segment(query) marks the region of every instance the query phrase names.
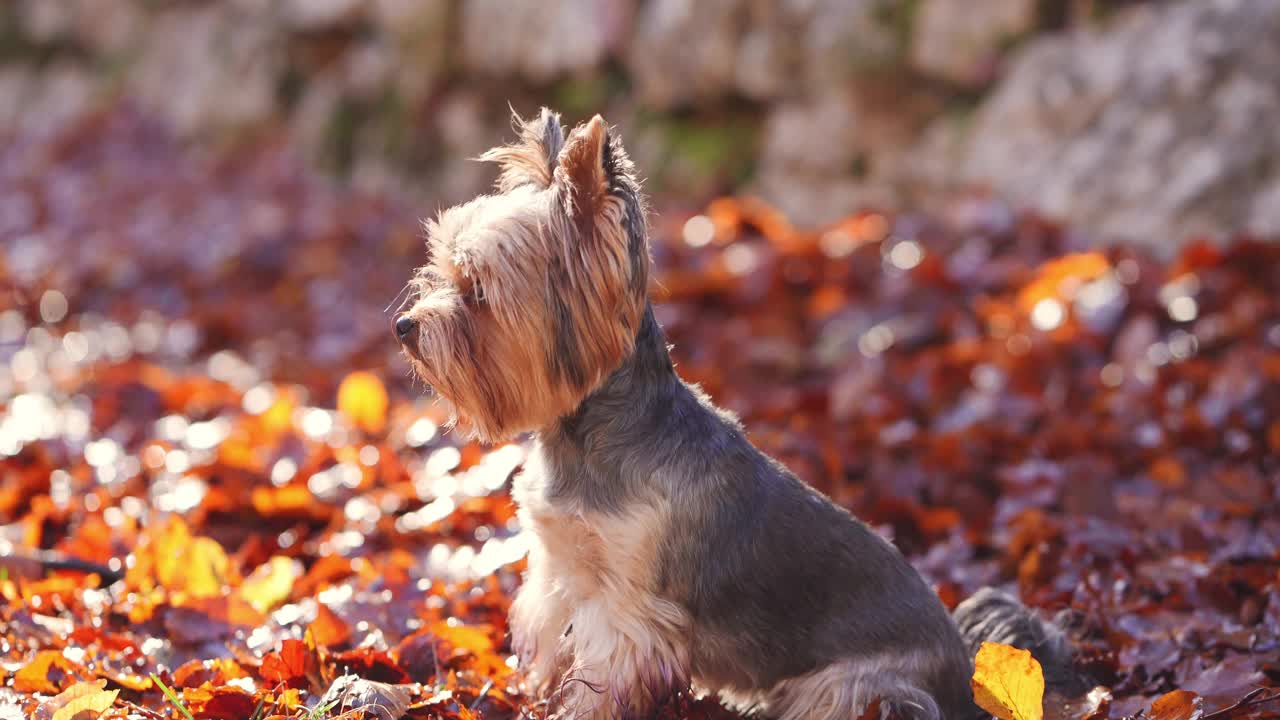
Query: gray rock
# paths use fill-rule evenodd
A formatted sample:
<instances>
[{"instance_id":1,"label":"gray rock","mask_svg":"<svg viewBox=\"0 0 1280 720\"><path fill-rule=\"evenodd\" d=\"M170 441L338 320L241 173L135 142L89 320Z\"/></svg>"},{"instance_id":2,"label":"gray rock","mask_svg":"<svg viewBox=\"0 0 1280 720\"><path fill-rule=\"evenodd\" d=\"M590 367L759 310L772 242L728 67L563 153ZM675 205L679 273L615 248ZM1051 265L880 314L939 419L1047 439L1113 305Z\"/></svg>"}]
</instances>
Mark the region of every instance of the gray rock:
<instances>
[{"instance_id":1,"label":"gray rock","mask_svg":"<svg viewBox=\"0 0 1280 720\"><path fill-rule=\"evenodd\" d=\"M912 26L911 63L919 71L965 87L979 87L991 79L1002 48L1008 41L1031 30L1036 20L1036 0L986 0L976 3L969 0L923 0L915 14Z\"/></svg>"},{"instance_id":2,"label":"gray rock","mask_svg":"<svg viewBox=\"0 0 1280 720\"><path fill-rule=\"evenodd\" d=\"M91 108L96 90L92 77L74 64L61 61L39 71L20 68L0 68L0 138L15 132L54 132L75 121Z\"/></svg>"},{"instance_id":3,"label":"gray rock","mask_svg":"<svg viewBox=\"0 0 1280 720\"><path fill-rule=\"evenodd\" d=\"M961 163L960 177L967 182L987 185L1020 205L1033 206L1103 237L1124 238L1171 248L1194 234L1220 235L1241 230L1280 234L1280 213L1275 210L1280 184L1280 73L1280 0L1192 0L1164 5L1144 6L1122 17L1114 26L1037 40L1022 52L1005 81L979 111Z\"/></svg>"},{"instance_id":4,"label":"gray rock","mask_svg":"<svg viewBox=\"0 0 1280 720\"><path fill-rule=\"evenodd\" d=\"M365 3L361 0L282 0L279 7L286 25L290 28L302 31L317 31L337 27L350 26L360 18Z\"/></svg>"},{"instance_id":5,"label":"gray rock","mask_svg":"<svg viewBox=\"0 0 1280 720\"><path fill-rule=\"evenodd\" d=\"M892 27L881 17L879 0L657 0L641 5L626 63L642 101L663 108L711 101L736 92L756 100L817 95L835 90L860 71L892 64L903 53Z\"/></svg>"},{"instance_id":6,"label":"gray rock","mask_svg":"<svg viewBox=\"0 0 1280 720\"><path fill-rule=\"evenodd\" d=\"M258 15L229 4L183 5L157 12L125 80L127 93L138 99L144 108L157 113L184 134L247 126L267 120L275 109L275 79L281 74L282 50L275 30Z\"/></svg>"},{"instance_id":7,"label":"gray rock","mask_svg":"<svg viewBox=\"0 0 1280 720\"><path fill-rule=\"evenodd\" d=\"M737 21L746 6L743 0L655 0L644 6L636 20L636 29L628 54L628 66L638 94L644 102L660 107L668 107L700 100L714 99L724 94L733 84L737 54Z\"/></svg>"},{"instance_id":8,"label":"gray rock","mask_svg":"<svg viewBox=\"0 0 1280 720\"><path fill-rule=\"evenodd\" d=\"M818 174L838 175L847 172L852 165L859 149L858 136L859 131L857 109L853 98L849 92L830 92L815 99L780 104L771 113L766 122L762 160L766 166Z\"/></svg>"},{"instance_id":9,"label":"gray rock","mask_svg":"<svg viewBox=\"0 0 1280 720\"><path fill-rule=\"evenodd\" d=\"M632 12L632 0L551 0L529 3L512 3L505 0L471 0L461 5L463 53L467 67L487 74L520 76L538 82L547 82L564 73L589 69L600 63L621 40L629 29Z\"/></svg>"}]
</instances>

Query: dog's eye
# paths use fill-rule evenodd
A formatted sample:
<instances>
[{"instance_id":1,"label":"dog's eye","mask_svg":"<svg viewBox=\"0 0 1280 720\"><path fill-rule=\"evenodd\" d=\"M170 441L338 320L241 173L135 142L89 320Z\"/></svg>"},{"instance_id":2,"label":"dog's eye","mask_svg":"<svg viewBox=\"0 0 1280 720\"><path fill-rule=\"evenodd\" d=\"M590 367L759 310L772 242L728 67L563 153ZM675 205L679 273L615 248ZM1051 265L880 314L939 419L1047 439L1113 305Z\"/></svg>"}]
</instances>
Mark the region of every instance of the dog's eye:
<instances>
[{"instance_id":1,"label":"dog's eye","mask_svg":"<svg viewBox=\"0 0 1280 720\"><path fill-rule=\"evenodd\" d=\"M477 279L472 284L470 296L474 302L481 303L485 301L485 296L483 286Z\"/></svg>"}]
</instances>

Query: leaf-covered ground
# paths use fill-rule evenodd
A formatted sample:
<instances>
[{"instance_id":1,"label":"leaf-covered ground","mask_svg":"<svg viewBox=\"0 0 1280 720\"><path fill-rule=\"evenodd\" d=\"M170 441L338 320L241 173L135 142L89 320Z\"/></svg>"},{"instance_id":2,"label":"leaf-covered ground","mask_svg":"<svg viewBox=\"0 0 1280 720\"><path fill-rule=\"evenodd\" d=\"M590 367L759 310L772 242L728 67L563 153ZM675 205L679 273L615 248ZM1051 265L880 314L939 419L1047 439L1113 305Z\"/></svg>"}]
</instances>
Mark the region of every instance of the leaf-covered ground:
<instances>
[{"instance_id":1,"label":"leaf-covered ground","mask_svg":"<svg viewBox=\"0 0 1280 720\"><path fill-rule=\"evenodd\" d=\"M0 541L8 560L0 574L0 718L100 716L107 718L391 717L508 718L540 711L517 687L504 622L525 549L505 487L526 452L520 444L483 449L443 430L441 414L410 385L385 312L424 252L417 221L436 208L405 199L356 195L306 173L273 138L232 154L183 149L134 114L113 111L57 135L21 138L0 154ZM1223 250L1197 244L1167 264L1125 247L1089 253L1072 233L982 198L959 198L946 222L868 213L821 232L797 232L768 209L744 200L720 200L701 211L662 205L654 224L655 290L681 372L743 418L757 444L892 537L952 605L980 586L1000 583L1066 623L1083 649L1081 661L1112 694L1093 716L1196 717L1280 684L1280 246L1241 241ZM102 574L36 572L17 560L39 548L98 567ZM729 717L711 702L674 698L665 717ZM1216 718L1278 716L1266 691ZM83 680L81 700L47 700Z\"/></svg>"}]
</instances>

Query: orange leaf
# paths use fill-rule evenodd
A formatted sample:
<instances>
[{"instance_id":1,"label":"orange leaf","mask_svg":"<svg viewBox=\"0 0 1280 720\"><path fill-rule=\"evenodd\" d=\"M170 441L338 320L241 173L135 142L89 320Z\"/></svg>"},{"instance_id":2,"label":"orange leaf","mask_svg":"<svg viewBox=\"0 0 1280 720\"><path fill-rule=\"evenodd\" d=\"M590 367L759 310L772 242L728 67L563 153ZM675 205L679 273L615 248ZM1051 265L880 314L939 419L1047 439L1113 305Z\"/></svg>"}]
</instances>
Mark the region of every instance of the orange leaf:
<instances>
[{"instance_id":1,"label":"orange leaf","mask_svg":"<svg viewBox=\"0 0 1280 720\"><path fill-rule=\"evenodd\" d=\"M16 692L55 694L75 680L80 668L65 657L59 650L45 650L38 653L34 659L17 672L13 679L13 688Z\"/></svg>"},{"instance_id":2,"label":"orange leaf","mask_svg":"<svg viewBox=\"0 0 1280 720\"><path fill-rule=\"evenodd\" d=\"M1043 699L1045 687L1041 666L1028 651L997 643L984 642L975 657L975 671L971 682L975 701L983 709L1002 720L1043 720Z\"/></svg>"},{"instance_id":3,"label":"orange leaf","mask_svg":"<svg viewBox=\"0 0 1280 720\"><path fill-rule=\"evenodd\" d=\"M345 377L338 388L337 401L338 410L354 425L370 433L380 433L385 426L389 401L386 389L380 379L372 373L365 371L355 371Z\"/></svg>"},{"instance_id":4,"label":"orange leaf","mask_svg":"<svg viewBox=\"0 0 1280 720\"><path fill-rule=\"evenodd\" d=\"M455 648L477 653L493 652L495 644L489 632L483 627L457 624L452 625L445 621L438 621L431 626L431 631L438 637L446 641Z\"/></svg>"},{"instance_id":5,"label":"orange leaf","mask_svg":"<svg viewBox=\"0 0 1280 720\"><path fill-rule=\"evenodd\" d=\"M316 619L308 626L317 645L328 647L344 645L350 640L351 630L347 622L334 613L327 605L320 603L318 607Z\"/></svg>"},{"instance_id":6,"label":"orange leaf","mask_svg":"<svg viewBox=\"0 0 1280 720\"><path fill-rule=\"evenodd\" d=\"M281 650L264 656L260 672L262 679L271 684L281 683L294 688L306 687L309 662L312 657L303 641L294 639L283 640Z\"/></svg>"},{"instance_id":7,"label":"orange leaf","mask_svg":"<svg viewBox=\"0 0 1280 720\"><path fill-rule=\"evenodd\" d=\"M1198 720L1203 714L1203 698L1194 692L1185 690L1175 690L1161 696L1152 704L1150 716L1153 720Z\"/></svg>"}]
</instances>

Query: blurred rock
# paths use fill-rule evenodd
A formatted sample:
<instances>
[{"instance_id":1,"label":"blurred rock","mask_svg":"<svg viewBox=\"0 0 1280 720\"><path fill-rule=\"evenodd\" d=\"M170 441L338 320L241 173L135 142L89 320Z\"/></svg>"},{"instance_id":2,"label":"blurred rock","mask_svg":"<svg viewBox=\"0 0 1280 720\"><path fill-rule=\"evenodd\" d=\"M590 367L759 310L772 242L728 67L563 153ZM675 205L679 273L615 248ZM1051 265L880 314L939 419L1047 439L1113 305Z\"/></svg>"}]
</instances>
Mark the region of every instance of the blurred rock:
<instances>
[{"instance_id":1,"label":"blurred rock","mask_svg":"<svg viewBox=\"0 0 1280 720\"><path fill-rule=\"evenodd\" d=\"M902 42L907 36L902 29L910 24L909 3L885 3L878 0L796 0L786 5L801 11L805 30L799 38L798 51L803 58L802 78L805 88L811 93L824 93L856 74L872 74L885 72L900 64L906 54Z\"/></svg>"},{"instance_id":2,"label":"blurred rock","mask_svg":"<svg viewBox=\"0 0 1280 720\"><path fill-rule=\"evenodd\" d=\"M354 23L361 15L361 10L366 3L362 0L282 0L279 8L288 27L303 31L317 31L339 26L345 26Z\"/></svg>"},{"instance_id":3,"label":"blurred rock","mask_svg":"<svg viewBox=\"0 0 1280 720\"><path fill-rule=\"evenodd\" d=\"M1280 110L1280 2L1196 1L1137 7L1108 29L1082 31L1035 41L1016 60L1008 77L978 114L960 171L962 180L990 185L997 192L1098 233L1172 247L1195 233L1221 234L1244 229L1267 233L1280 233L1280 215L1273 207L1280 183L1280 134L1271 129Z\"/></svg>"},{"instance_id":4,"label":"blurred rock","mask_svg":"<svg viewBox=\"0 0 1280 720\"><path fill-rule=\"evenodd\" d=\"M746 188L782 205L801 223L816 224L872 203L946 208L948 194L976 187L1061 217L1091 235L1121 235L1174 246L1193 233L1246 229L1280 235L1280 135L1269 130L1280 106L1280 2L1105 0L1064 5L1030 0L548 0L534 4L484 0L231 0L224 2L152 2L148 0L16 0L0 8L7 46L0 68L0 136L21 127L56 126L120 96L194 140L233 140L265 127L281 125L302 154L325 168L374 188L406 182L451 202L488 189L493 169L468 159L509 136L509 105L526 114L552 104L574 123L598 112L620 127L652 190L699 203L712 195ZM1096 26L1092 15L1110 15L1109 25ZM1045 26L1069 29L1046 37Z\"/></svg>"},{"instance_id":5,"label":"blurred rock","mask_svg":"<svg viewBox=\"0 0 1280 720\"><path fill-rule=\"evenodd\" d=\"M902 51L882 4L873 0L791 0L785 3L760 0L657 0L641 7L626 64L644 101L665 108L717 99L736 92L757 100L839 91L838 84L860 71L891 65Z\"/></svg>"},{"instance_id":6,"label":"blurred rock","mask_svg":"<svg viewBox=\"0 0 1280 720\"><path fill-rule=\"evenodd\" d=\"M734 77L737 46L736 24L744 8L743 0L656 0L645 5L636 20L636 29L628 55L628 68L634 80L638 94L644 102L660 107L666 107L719 97L731 86Z\"/></svg>"},{"instance_id":7,"label":"blurred rock","mask_svg":"<svg viewBox=\"0 0 1280 720\"><path fill-rule=\"evenodd\" d=\"M182 4L168 7L154 16L130 72L124 78L128 90L145 108L160 115L184 134L241 127L265 121L276 109L275 83L283 68L280 44L270 25L257 16L229 4Z\"/></svg>"},{"instance_id":8,"label":"blurred rock","mask_svg":"<svg viewBox=\"0 0 1280 720\"><path fill-rule=\"evenodd\" d=\"M54 132L74 121L92 108L96 87L92 77L74 64L60 61L38 72L24 69L0 69L0 137L25 130L32 131Z\"/></svg>"},{"instance_id":9,"label":"blurred rock","mask_svg":"<svg viewBox=\"0 0 1280 720\"><path fill-rule=\"evenodd\" d=\"M770 115L766 122L762 161L773 168L824 174L841 174L853 164L858 150L858 134L857 111L852 95L844 92L832 92L811 100L781 104Z\"/></svg>"},{"instance_id":10,"label":"blurred rock","mask_svg":"<svg viewBox=\"0 0 1280 720\"><path fill-rule=\"evenodd\" d=\"M516 75L538 82L548 82L563 73L588 69L600 63L609 51L615 48L628 31L632 12L632 0L552 0L534 3L512 3L505 0L471 0L461 5L463 54L468 67L484 73L496 75Z\"/></svg>"},{"instance_id":11,"label":"blurred rock","mask_svg":"<svg viewBox=\"0 0 1280 720\"><path fill-rule=\"evenodd\" d=\"M919 71L965 87L978 87L990 81L1003 46L1013 39L1030 31L1036 20L1036 2L1032 0L986 0L976 3L965 0L923 0L917 9L912 27L911 64Z\"/></svg>"},{"instance_id":12,"label":"blurred rock","mask_svg":"<svg viewBox=\"0 0 1280 720\"><path fill-rule=\"evenodd\" d=\"M902 197L893 180L904 174L900 169L928 119L936 113L938 103L926 93L904 90L895 84L856 76L840 89L827 92L815 98L777 104L766 119L757 178L752 189L787 212L801 225L820 225L862 208L896 206Z\"/></svg>"}]
</instances>

